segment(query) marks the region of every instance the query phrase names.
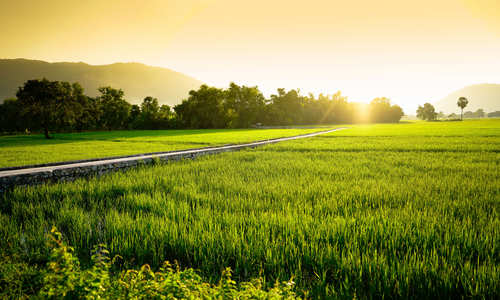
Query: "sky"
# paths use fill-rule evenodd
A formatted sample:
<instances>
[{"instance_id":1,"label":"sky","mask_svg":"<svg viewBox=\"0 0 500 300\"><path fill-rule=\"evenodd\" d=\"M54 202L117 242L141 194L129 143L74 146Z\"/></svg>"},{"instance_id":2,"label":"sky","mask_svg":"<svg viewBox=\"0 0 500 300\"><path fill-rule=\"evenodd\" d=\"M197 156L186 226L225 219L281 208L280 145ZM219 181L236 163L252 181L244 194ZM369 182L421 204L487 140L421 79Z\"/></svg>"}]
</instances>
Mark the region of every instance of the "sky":
<instances>
[{"instance_id":1,"label":"sky","mask_svg":"<svg viewBox=\"0 0 500 300\"><path fill-rule=\"evenodd\" d=\"M309 0L305 1L287 0L92 0L81 1L59 0L0 0L0 58L22 58L46 60L51 62L66 61L106 64L117 62L136 62L173 69L215 86L227 87L230 82L258 87L268 96L279 88L299 88L303 94L333 93L340 90L351 101L367 102L376 97L387 97L404 108L406 113L413 113L419 104L438 100L455 90L471 84L484 83L500 83L500 0L377 0Z\"/></svg>"}]
</instances>

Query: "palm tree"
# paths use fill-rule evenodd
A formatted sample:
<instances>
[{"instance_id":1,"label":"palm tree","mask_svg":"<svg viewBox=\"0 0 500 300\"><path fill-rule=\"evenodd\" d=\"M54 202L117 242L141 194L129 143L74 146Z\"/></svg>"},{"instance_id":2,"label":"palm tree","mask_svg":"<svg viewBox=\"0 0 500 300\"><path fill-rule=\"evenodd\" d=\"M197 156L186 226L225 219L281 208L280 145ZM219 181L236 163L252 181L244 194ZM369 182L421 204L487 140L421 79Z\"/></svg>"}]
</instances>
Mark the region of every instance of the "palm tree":
<instances>
[{"instance_id":1,"label":"palm tree","mask_svg":"<svg viewBox=\"0 0 500 300\"><path fill-rule=\"evenodd\" d=\"M460 97L457 102L457 104L461 109L461 121L463 118L463 109L467 106L468 102L468 99L464 97Z\"/></svg>"}]
</instances>

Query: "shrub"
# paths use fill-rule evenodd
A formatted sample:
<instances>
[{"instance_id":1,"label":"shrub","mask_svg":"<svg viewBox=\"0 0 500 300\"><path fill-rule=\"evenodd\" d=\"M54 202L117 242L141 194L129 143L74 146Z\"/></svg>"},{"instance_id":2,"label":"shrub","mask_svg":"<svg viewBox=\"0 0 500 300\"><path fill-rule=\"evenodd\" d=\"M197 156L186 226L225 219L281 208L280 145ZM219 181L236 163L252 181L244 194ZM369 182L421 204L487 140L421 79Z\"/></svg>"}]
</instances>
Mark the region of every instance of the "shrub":
<instances>
[{"instance_id":1,"label":"shrub","mask_svg":"<svg viewBox=\"0 0 500 300\"><path fill-rule=\"evenodd\" d=\"M85 270L81 269L79 261L73 254L74 249L63 242L61 234L53 227L50 233L48 242L51 249L51 253L46 268L42 270L31 267L26 263L13 260L9 257L3 257L0 267L0 297L25 299L33 296L54 299L294 299L298 298L293 290L294 285L293 281L276 283L273 288L265 290L263 278L258 279L238 285L232 278L232 273L229 267L225 269L218 284L214 285L207 283L192 269L181 270L178 265L167 262L155 273L147 264L138 269L124 270L115 275L110 271L115 259L121 257L110 258L106 246L101 244L95 247L92 252L91 266ZM33 275L44 278L37 290L27 288L27 282L22 279Z\"/></svg>"}]
</instances>

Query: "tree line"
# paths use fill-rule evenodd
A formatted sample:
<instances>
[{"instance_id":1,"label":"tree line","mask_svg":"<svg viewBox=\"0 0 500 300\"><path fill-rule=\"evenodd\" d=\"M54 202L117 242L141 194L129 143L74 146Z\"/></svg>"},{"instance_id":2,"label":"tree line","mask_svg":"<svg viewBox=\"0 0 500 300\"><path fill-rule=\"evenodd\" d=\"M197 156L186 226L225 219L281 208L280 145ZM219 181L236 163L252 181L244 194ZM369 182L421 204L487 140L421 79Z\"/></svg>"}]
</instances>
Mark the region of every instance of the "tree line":
<instances>
[{"instance_id":1,"label":"tree line","mask_svg":"<svg viewBox=\"0 0 500 300\"><path fill-rule=\"evenodd\" d=\"M426 103L422 106L419 106L416 112L418 118L423 120L432 121L439 119L449 119L453 120L467 118L483 118L487 116L488 118L500 117L500 111L497 111L486 114L484 110L480 108L474 112L470 111L463 112L464 108L468 105L469 101L466 97L458 97L457 105L461 110L460 116L454 113L447 115L442 112L436 112L435 108L431 103Z\"/></svg>"},{"instance_id":2,"label":"tree line","mask_svg":"<svg viewBox=\"0 0 500 300\"><path fill-rule=\"evenodd\" d=\"M332 95L301 95L298 89L286 90L281 88L267 99L257 87L242 86L232 83L225 89L203 85L197 90L191 90L185 100L172 108L167 105L160 105L158 99L147 96L140 105L133 105L126 101L123 90L107 87L98 88L99 95L95 97L86 96L80 84L60 81L50 81L46 79L27 80L18 90L15 98L7 99L0 106L0 132L41 131L50 139L50 132L67 131L134 129L225 128L246 128L258 125L281 126L307 124L322 124L368 122L399 122L403 114L401 107L391 104L388 98L377 98L366 104L348 102L346 97L339 92Z\"/></svg>"}]
</instances>

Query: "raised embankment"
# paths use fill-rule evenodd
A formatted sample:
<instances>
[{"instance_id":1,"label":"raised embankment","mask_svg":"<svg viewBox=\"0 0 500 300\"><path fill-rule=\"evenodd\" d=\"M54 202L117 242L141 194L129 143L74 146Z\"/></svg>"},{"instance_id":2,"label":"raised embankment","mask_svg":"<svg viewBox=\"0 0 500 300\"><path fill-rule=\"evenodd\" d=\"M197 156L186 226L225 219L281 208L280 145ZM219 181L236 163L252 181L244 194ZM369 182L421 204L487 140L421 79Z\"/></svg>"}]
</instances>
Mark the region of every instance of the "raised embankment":
<instances>
[{"instance_id":1,"label":"raised embankment","mask_svg":"<svg viewBox=\"0 0 500 300\"><path fill-rule=\"evenodd\" d=\"M110 172L124 170L142 165L152 164L156 162L165 162L173 160L192 159L202 155L214 154L222 152L235 151L246 148L251 148L279 142L312 137L322 134L344 129L346 128L337 128L329 130L321 131L308 134L260 141L250 143L206 148L155 153L102 159L77 161L31 166L0 169L0 192L19 185L29 185L38 184L46 182L71 181L81 177L96 175L101 175Z\"/></svg>"}]
</instances>

